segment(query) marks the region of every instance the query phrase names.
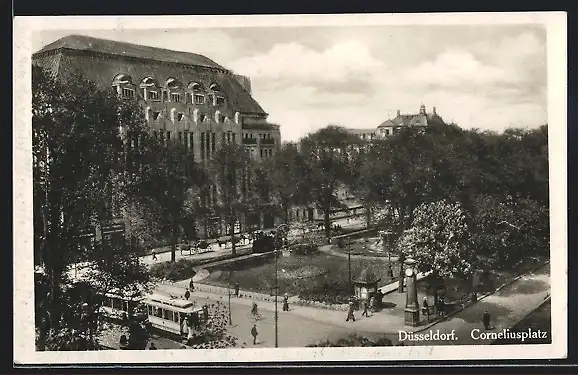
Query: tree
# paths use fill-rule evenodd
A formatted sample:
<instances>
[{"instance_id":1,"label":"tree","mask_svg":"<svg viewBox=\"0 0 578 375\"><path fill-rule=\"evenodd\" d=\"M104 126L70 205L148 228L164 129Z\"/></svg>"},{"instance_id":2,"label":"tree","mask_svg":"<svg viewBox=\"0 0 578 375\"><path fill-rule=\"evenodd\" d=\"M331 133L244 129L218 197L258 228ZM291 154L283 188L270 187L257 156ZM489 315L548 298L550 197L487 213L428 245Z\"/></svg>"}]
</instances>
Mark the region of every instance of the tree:
<instances>
[{"instance_id":1,"label":"tree","mask_svg":"<svg viewBox=\"0 0 578 375\"><path fill-rule=\"evenodd\" d=\"M331 223L330 219L331 209L343 207L338 198L337 191L341 185L349 183L351 175L350 164L353 155L355 144L359 141L358 137L351 134L341 127L335 126L328 126L302 139L300 144L302 153L307 162L302 171L303 187L303 195L308 197L308 202L314 202L319 210L323 211L323 220L326 238L329 238L331 233Z\"/></svg>"},{"instance_id":2,"label":"tree","mask_svg":"<svg viewBox=\"0 0 578 375\"><path fill-rule=\"evenodd\" d=\"M171 255L171 261L174 262L176 258L176 248L181 234L188 228L194 226L194 218L197 212L193 209L197 201L197 192L208 180L205 171L194 162L190 151L186 146L175 141L159 139L148 139L147 143L142 142L140 147L142 163L138 175L134 177L135 181L132 185L132 193L136 198L141 206L147 207L156 214L156 221L160 223L160 231L159 236L170 239Z\"/></svg>"},{"instance_id":3,"label":"tree","mask_svg":"<svg viewBox=\"0 0 578 375\"><path fill-rule=\"evenodd\" d=\"M529 257L547 257L549 249L549 217L547 208L540 206L537 202L526 199L517 200L511 199L504 199L487 195L476 196L475 203L476 210L473 219L475 225L472 229L472 244L483 262L486 269L514 269Z\"/></svg>"},{"instance_id":4,"label":"tree","mask_svg":"<svg viewBox=\"0 0 578 375\"><path fill-rule=\"evenodd\" d=\"M433 279L440 279L446 277L458 278L464 280L472 280L473 274L478 268L478 256L473 250L470 240L470 234L466 218L467 214L459 204L446 201L439 201L422 204L416 209L411 227L403 233L398 244L406 257L416 259L416 267L422 273L431 272Z\"/></svg>"},{"instance_id":5,"label":"tree","mask_svg":"<svg viewBox=\"0 0 578 375\"><path fill-rule=\"evenodd\" d=\"M45 323L38 325L48 329L55 337L64 332L66 301L63 291L66 283L66 272L71 263L83 257L80 237L97 224L109 222L123 208L122 193L125 183L124 169L127 153L125 133L146 137L146 127L139 107L135 102L119 100L110 90L100 92L95 83L87 80L77 72L67 72L66 85L37 66L32 66L32 121L34 236L36 263L44 266L49 293L42 296L47 299L43 306L46 311ZM40 337L47 336L45 331Z\"/></svg>"},{"instance_id":6,"label":"tree","mask_svg":"<svg viewBox=\"0 0 578 375\"><path fill-rule=\"evenodd\" d=\"M267 159L264 163L264 169L267 177L271 185L272 200L280 209L283 220L286 225L289 221L289 210L294 205L307 203L303 194L305 179L303 174L306 163L302 155L294 144L285 144L271 159Z\"/></svg>"},{"instance_id":7,"label":"tree","mask_svg":"<svg viewBox=\"0 0 578 375\"><path fill-rule=\"evenodd\" d=\"M225 216L232 244L232 254L236 256L236 246L234 234L235 223L239 213L244 211L244 207L246 207L247 193L243 189L251 185L251 177L247 178L251 171L251 160L245 151L235 144L228 144L222 146L213 156L210 163L211 176L213 184L216 186L219 193L219 206L220 210Z\"/></svg>"}]
</instances>

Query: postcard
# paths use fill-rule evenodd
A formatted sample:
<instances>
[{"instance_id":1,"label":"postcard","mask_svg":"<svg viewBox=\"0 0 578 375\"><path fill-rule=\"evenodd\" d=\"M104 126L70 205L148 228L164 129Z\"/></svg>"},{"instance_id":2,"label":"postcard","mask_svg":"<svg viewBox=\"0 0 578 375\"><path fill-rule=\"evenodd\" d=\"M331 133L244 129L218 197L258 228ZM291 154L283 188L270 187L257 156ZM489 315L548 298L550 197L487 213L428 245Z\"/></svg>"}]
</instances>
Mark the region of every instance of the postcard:
<instances>
[{"instance_id":1,"label":"postcard","mask_svg":"<svg viewBox=\"0 0 578 375\"><path fill-rule=\"evenodd\" d=\"M18 364L198 364L355 361L539 359L567 357L566 14L559 12L535 13L359 14L327 15L97 17L16 17L14 24L14 188L14 361Z\"/></svg>"}]
</instances>

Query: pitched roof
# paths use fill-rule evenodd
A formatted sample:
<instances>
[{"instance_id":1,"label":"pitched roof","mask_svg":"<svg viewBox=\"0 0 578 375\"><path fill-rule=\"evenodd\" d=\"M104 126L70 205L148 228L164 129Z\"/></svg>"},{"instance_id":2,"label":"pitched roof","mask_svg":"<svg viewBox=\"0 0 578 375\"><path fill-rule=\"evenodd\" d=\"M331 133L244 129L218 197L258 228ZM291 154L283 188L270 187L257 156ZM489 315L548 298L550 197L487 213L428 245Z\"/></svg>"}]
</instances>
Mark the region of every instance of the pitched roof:
<instances>
[{"instance_id":1,"label":"pitched roof","mask_svg":"<svg viewBox=\"0 0 578 375\"><path fill-rule=\"evenodd\" d=\"M387 127L412 126L425 126L429 125L434 122L443 122L440 116L434 113L430 114L398 114L395 118L386 120L378 126L378 128Z\"/></svg>"},{"instance_id":2,"label":"pitched roof","mask_svg":"<svg viewBox=\"0 0 578 375\"><path fill-rule=\"evenodd\" d=\"M149 59L166 62L207 67L225 70L225 68L203 55L187 52L171 50L116 41L96 38L79 35L69 35L47 45L33 55L39 55L49 51L52 51L64 48L68 49L107 54L138 58Z\"/></svg>"},{"instance_id":3,"label":"pitched roof","mask_svg":"<svg viewBox=\"0 0 578 375\"><path fill-rule=\"evenodd\" d=\"M114 78L119 74L129 75L137 86L145 77L152 77L162 86L170 78L174 78L186 86L191 82L197 82L207 89L212 83L217 83L228 102L228 107L233 111L263 115L267 114L260 105L238 81L232 73L217 65L219 70L207 69L206 65L192 64L171 64L164 60L157 59L158 54L144 55L144 48L149 48L154 51L169 51L150 47L142 47L124 43L112 42L122 46L127 45L134 46L142 52L137 58L125 59L130 54L107 53L100 55L92 55L93 50L83 49L81 44L79 48L68 48L73 41L100 40L93 38L72 36L61 39L47 46L33 56L33 63L49 70L56 76L63 79L74 70L78 70L88 79L95 82L99 88L104 89L110 88ZM200 55L176 52L180 54L204 57ZM96 44L100 46L111 41L102 41ZM116 46L115 51L120 51ZM50 51L54 53L46 53Z\"/></svg>"}]
</instances>

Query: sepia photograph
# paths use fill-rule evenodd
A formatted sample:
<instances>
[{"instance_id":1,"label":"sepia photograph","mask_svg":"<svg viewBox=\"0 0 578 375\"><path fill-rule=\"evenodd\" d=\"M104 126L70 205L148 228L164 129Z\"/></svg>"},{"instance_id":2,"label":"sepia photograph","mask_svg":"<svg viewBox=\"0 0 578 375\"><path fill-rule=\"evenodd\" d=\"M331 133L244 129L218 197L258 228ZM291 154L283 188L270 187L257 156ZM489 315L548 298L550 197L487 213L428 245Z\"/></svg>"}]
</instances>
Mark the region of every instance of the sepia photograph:
<instances>
[{"instance_id":1,"label":"sepia photograph","mask_svg":"<svg viewBox=\"0 0 578 375\"><path fill-rule=\"evenodd\" d=\"M564 358L567 354L566 107L566 14L544 13L265 16L101 17L16 17L14 31L14 111L23 115L14 122L14 360L18 363L222 363L227 362Z\"/></svg>"}]
</instances>

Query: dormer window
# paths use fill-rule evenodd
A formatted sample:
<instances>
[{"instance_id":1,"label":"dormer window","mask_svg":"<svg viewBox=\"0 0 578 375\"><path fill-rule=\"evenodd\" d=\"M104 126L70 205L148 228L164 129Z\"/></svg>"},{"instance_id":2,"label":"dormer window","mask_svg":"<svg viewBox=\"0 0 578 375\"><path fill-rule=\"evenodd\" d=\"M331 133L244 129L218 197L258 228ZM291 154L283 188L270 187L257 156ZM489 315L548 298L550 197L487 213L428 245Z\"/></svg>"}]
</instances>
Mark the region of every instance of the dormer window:
<instances>
[{"instance_id":1,"label":"dormer window","mask_svg":"<svg viewBox=\"0 0 578 375\"><path fill-rule=\"evenodd\" d=\"M203 94L199 94L195 93L194 96L194 104L204 104L205 102L205 96Z\"/></svg>"},{"instance_id":2,"label":"dormer window","mask_svg":"<svg viewBox=\"0 0 578 375\"><path fill-rule=\"evenodd\" d=\"M122 98L134 98L135 94L135 90L130 88L121 88L121 94Z\"/></svg>"},{"instance_id":3,"label":"dormer window","mask_svg":"<svg viewBox=\"0 0 578 375\"><path fill-rule=\"evenodd\" d=\"M113 78L112 85L116 92L120 97L129 99L135 97L135 87L132 82L132 78L128 75L124 74L119 74Z\"/></svg>"},{"instance_id":4,"label":"dormer window","mask_svg":"<svg viewBox=\"0 0 578 375\"><path fill-rule=\"evenodd\" d=\"M179 93L171 93L171 101L174 102L178 103L182 102L182 95Z\"/></svg>"},{"instance_id":5,"label":"dormer window","mask_svg":"<svg viewBox=\"0 0 578 375\"><path fill-rule=\"evenodd\" d=\"M147 91L147 95L149 100L151 100L158 101L160 98L158 91Z\"/></svg>"},{"instance_id":6,"label":"dormer window","mask_svg":"<svg viewBox=\"0 0 578 375\"><path fill-rule=\"evenodd\" d=\"M221 96L216 96L216 104L214 105L219 106L224 106L225 104L225 98Z\"/></svg>"}]
</instances>

